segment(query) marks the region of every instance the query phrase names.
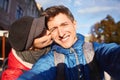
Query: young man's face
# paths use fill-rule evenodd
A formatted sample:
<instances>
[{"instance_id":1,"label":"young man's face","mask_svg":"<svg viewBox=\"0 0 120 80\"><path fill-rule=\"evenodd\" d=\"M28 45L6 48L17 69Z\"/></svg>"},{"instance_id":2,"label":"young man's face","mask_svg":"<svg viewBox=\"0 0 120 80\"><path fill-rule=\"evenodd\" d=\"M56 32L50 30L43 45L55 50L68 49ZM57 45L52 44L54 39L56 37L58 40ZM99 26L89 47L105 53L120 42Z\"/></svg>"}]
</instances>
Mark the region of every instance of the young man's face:
<instances>
[{"instance_id":1,"label":"young man's face","mask_svg":"<svg viewBox=\"0 0 120 80\"><path fill-rule=\"evenodd\" d=\"M69 48L74 44L77 39L76 34L76 22L74 21L72 22L65 14L59 13L59 14L54 17L55 18L50 18L50 19L47 24L48 26L48 28L51 33L51 35L54 41L58 44L65 48Z\"/></svg>"}]
</instances>

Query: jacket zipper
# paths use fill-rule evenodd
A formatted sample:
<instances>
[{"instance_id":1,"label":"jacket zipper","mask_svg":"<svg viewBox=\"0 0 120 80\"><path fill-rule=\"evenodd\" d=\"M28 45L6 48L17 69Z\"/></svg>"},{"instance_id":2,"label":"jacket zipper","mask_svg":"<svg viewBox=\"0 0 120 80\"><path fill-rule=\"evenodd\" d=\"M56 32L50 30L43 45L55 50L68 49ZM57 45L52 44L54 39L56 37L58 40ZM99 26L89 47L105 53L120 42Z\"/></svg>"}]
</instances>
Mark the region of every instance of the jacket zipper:
<instances>
[{"instance_id":1,"label":"jacket zipper","mask_svg":"<svg viewBox=\"0 0 120 80\"><path fill-rule=\"evenodd\" d=\"M78 80L83 80L82 77L83 75L79 73L81 72L80 65L78 58L78 56L75 50L73 49L75 48L70 48L70 53L74 53L76 61L76 63L78 71Z\"/></svg>"}]
</instances>

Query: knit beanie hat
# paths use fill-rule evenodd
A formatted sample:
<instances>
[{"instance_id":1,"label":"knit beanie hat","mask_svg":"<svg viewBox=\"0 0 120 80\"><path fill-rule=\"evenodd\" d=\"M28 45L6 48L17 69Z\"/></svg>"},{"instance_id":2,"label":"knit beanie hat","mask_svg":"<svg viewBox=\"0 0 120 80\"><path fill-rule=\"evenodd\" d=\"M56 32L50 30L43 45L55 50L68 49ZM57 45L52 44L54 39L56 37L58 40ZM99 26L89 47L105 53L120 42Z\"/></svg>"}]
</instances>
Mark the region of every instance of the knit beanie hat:
<instances>
[{"instance_id":1,"label":"knit beanie hat","mask_svg":"<svg viewBox=\"0 0 120 80\"><path fill-rule=\"evenodd\" d=\"M40 36L40 35L44 29L45 27L45 18L46 17L42 16L38 18L35 18L28 16L24 17L23 17L15 21L9 28L9 34L8 39L12 47L16 50L21 51L29 49L32 45L33 42L35 38Z\"/></svg>"}]
</instances>

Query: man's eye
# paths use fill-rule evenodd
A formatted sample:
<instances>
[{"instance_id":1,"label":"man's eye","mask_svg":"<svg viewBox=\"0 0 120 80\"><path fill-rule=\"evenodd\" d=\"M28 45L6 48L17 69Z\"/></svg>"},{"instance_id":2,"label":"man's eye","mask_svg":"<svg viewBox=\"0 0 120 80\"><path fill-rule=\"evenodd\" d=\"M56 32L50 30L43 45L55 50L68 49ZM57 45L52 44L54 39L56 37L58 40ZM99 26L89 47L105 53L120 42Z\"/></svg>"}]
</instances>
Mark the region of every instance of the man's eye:
<instances>
[{"instance_id":1,"label":"man's eye","mask_svg":"<svg viewBox=\"0 0 120 80\"><path fill-rule=\"evenodd\" d=\"M60 26L65 26L69 24L65 23Z\"/></svg>"},{"instance_id":2,"label":"man's eye","mask_svg":"<svg viewBox=\"0 0 120 80\"><path fill-rule=\"evenodd\" d=\"M58 27L53 27L55 28L50 29L50 32L52 32L56 30L57 28Z\"/></svg>"}]
</instances>

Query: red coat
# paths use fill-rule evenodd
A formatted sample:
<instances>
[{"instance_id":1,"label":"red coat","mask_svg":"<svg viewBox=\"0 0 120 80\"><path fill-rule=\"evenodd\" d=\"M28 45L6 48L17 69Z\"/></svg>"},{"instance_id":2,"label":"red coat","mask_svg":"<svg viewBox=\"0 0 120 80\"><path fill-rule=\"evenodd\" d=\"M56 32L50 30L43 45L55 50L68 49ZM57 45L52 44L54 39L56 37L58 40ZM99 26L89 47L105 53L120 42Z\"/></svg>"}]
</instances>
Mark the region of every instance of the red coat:
<instances>
[{"instance_id":1,"label":"red coat","mask_svg":"<svg viewBox=\"0 0 120 80\"><path fill-rule=\"evenodd\" d=\"M16 80L23 72L23 70L27 70L31 69L32 66L33 65L24 61L19 57L17 55L15 51L15 50L12 49L10 53L9 52L8 61L8 68L4 71L3 72L1 78L1 80Z\"/></svg>"}]
</instances>

